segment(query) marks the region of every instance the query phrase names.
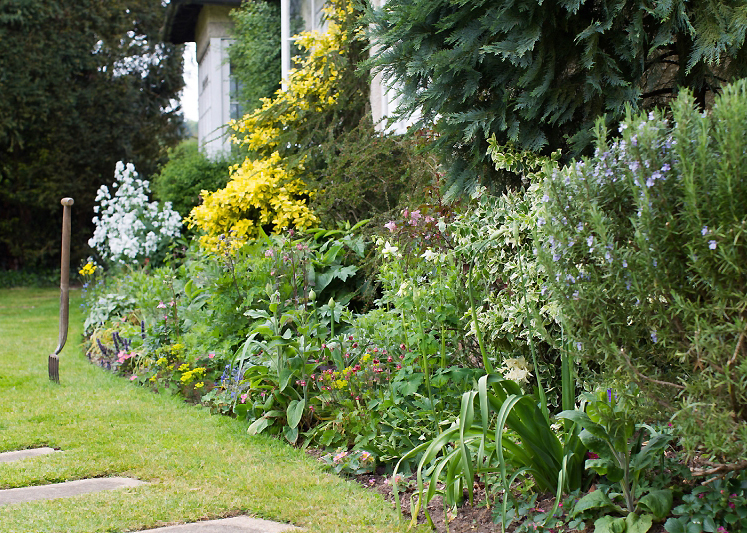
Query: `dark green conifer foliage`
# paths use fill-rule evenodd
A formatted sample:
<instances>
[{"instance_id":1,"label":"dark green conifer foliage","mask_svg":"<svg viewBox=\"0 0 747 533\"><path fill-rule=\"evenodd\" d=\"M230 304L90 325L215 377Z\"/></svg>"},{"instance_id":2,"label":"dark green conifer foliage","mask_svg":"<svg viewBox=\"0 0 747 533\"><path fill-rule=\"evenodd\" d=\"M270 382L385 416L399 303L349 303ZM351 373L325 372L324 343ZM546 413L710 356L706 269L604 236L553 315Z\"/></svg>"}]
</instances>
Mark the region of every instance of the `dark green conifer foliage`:
<instances>
[{"instance_id":1,"label":"dark green conifer foliage","mask_svg":"<svg viewBox=\"0 0 747 533\"><path fill-rule=\"evenodd\" d=\"M592 125L597 117L606 113L610 123L623 117L626 103L639 110L669 102L684 86L692 90L701 106L707 106L723 82L747 75L745 36L747 29L747 4L742 0L714 0L698 2L685 0L393 0L371 14L372 36L377 44L372 50L372 64L401 89L404 115L421 110L421 126L435 125L437 137L435 148L445 154L449 167L449 191L454 195L468 190L480 181L497 189L516 183L494 171L486 155L486 138L495 133L500 144L512 143L520 148L546 153L562 148L565 157L575 156L589 146Z\"/></svg>"}]
</instances>

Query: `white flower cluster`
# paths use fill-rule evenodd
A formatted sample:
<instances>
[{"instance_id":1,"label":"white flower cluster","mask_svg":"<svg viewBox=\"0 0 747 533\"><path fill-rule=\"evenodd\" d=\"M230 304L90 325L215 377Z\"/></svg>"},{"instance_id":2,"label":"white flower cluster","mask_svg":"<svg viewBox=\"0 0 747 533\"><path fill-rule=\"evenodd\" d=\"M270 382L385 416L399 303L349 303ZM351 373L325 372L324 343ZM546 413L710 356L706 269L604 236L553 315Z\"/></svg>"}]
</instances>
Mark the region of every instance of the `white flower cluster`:
<instances>
[{"instance_id":1,"label":"white flower cluster","mask_svg":"<svg viewBox=\"0 0 747 533\"><path fill-rule=\"evenodd\" d=\"M112 197L108 187L103 184L97 191L94 222L96 227L93 236L87 244L97 250L105 260L124 264L138 262L158 254L170 240L180 235L182 216L171 208L171 203L167 201L161 209L157 202L148 202L149 181L139 179L133 164L124 165L121 161L116 164L115 180L112 186L116 191Z\"/></svg>"},{"instance_id":2,"label":"white flower cluster","mask_svg":"<svg viewBox=\"0 0 747 533\"><path fill-rule=\"evenodd\" d=\"M504 367L498 370L503 374L503 378L511 380L517 383L527 382L529 377L531 376L529 364L522 355L515 358L507 358L503 360Z\"/></svg>"}]
</instances>

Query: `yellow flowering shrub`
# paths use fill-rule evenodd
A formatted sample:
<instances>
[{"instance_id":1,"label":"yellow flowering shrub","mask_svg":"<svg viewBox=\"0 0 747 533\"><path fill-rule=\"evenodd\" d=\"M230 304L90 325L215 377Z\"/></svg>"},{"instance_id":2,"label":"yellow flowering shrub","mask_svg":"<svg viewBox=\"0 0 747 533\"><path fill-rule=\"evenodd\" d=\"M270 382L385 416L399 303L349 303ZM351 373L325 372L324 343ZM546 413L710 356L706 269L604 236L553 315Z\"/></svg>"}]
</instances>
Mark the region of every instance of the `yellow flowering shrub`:
<instances>
[{"instance_id":1,"label":"yellow flowering shrub","mask_svg":"<svg viewBox=\"0 0 747 533\"><path fill-rule=\"evenodd\" d=\"M308 204L313 195L301 179L304 157L297 154L298 142L285 140L284 135L295 134L305 128L316 129L309 124L338 104L339 66L348 36L341 22L353 13L353 8L347 0L338 0L326 9L328 24L326 32L306 32L297 37L297 45L306 51L298 66L289 74L288 88L277 92L273 98L263 99L261 107L239 120L228 123L234 132L233 141L248 150L251 155L233 169L231 179L225 188L214 192L202 191L203 203L192 210L186 221L190 228L197 227L205 233L199 238L202 246L215 252L230 252L245 242L260 235L260 227L276 233L286 228L306 229L320 223Z\"/></svg>"},{"instance_id":2,"label":"yellow flowering shrub","mask_svg":"<svg viewBox=\"0 0 747 533\"><path fill-rule=\"evenodd\" d=\"M278 90L273 98L263 98L260 108L238 120L233 120L228 124L236 132L232 137L234 142L256 152L262 153L277 150L280 134L290 128L295 128L308 117L308 112L321 113L326 111L337 103L339 72L337 61L344 49L348 36L341 23L345 16L353 13L353 5L342 1L341 5L325 7L328 24L326 32L312 31L299 34L295 42L306 54L301 61L299 66L289 73L287 90Z\"/></svg>"},{"instance_id":3,"label":"yellow flowering shrub","mask_svg":"<svg viewBox=\"0 0 747 533\"><path fill-rule=\"evenodd\" d=\"M235 169L231 180L226 187L213 193L203 192L203 203L193 209L187 220L189 227L197 226L206 233L199 238L203 247L215 251L224 251L224 243L236 246L249 239L258 237L260 227L272 225L276 232L285 227L309 228L318 222L306 203L311 194L300 180L295 178L285 170L278 152L274 152L269 158L257 160L247 159ZM228 240L224 237L230 234L232 238Z\"/></svg>"}]
</instances>

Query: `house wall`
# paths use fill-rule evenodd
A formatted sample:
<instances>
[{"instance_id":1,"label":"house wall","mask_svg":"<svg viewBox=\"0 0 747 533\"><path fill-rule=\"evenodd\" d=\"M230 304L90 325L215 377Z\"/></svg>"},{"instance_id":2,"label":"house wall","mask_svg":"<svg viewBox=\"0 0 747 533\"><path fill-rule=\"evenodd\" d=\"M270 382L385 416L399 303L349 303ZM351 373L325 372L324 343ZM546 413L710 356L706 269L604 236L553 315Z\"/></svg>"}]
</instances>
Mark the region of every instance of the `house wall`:
<instances>
[{"instance_id":1,"label":"house wall","mask_svg":"<svg viewBox=\"0 0 747 533\"><path fill-rule=\"evenodd\" d=\"M201 150L209 157L215 157L222 153L230 153L231 147L227 124L230 119L230 66L228 62L228 48L231 42L230 30L233 23L229 17L230 7L215 5L205 5L200 12L195 33L198 68L199 119L198 126L198 140Z\"/></svg>"},{"instance_id":2,"label":"house wall","mask_svg":"<svg viewBox=\"0 0 747 533\"><path fill-rule=\"evenodd\" d=\"M398 105L397 90L397 86L390 86L386 84L381 73L377 73L372 79L370 89L370 101L373 121L378 131L384 131L392 133L405 134L407 130L419 117L418 113L406 119L402 119L394 121L389 118L396 109ZM377 9L382 7L386 2L386 0L371 0L372 6ZM372 56L377 53L377 47L374 45L371 51Z\"/></svg>"}]
</instances>

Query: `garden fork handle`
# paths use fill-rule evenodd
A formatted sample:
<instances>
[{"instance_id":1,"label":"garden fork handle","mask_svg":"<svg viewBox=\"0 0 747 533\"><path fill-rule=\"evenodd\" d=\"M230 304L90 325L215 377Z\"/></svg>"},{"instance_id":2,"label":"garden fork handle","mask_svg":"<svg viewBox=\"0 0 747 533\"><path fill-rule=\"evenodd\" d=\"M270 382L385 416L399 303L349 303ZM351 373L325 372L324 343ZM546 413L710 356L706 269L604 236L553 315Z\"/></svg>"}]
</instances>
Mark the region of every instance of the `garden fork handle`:
<instances>
[{"instance_id":1,"label":"garden fork handle","mask_svg":"<svg viewBox=\"0 0 747 533\"><path fill-rule=\"evenodd\" d=\"M69 273L70 251L71 225L71 207L75 201L71 198L63 198L61 202L63 209L61 264L60 288L61 290L58 346L50 357L49 362L49 376L52 381L59 382L59 366L58 355L62 350L66 342L68 330L69 316Z\"/></svg>"}]
</instances>

